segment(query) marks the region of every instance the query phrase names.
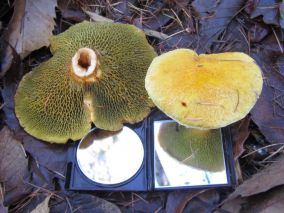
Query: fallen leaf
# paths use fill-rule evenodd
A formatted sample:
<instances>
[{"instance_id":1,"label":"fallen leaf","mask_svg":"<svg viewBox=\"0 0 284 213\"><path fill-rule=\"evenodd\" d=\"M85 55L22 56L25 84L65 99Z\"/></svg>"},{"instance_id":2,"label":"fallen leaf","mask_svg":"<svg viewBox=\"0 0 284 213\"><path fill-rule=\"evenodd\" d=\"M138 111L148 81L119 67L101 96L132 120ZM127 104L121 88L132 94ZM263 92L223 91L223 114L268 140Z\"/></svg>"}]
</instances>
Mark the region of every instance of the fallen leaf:
<instances>
[{"instance_id":1,"label":"fallen leaf","mask_svg":"<svg viewBox=\"0 0 284 213\"><path fill-rule=\"evenodd\" d=\"M257 48L252 50L252 57L256 60L257 64L261 67L263 73L264 83L263 87L262 92L259 99L254 107L251 112L251 118L259 128L263 135L264 135L268 142L273 143L283 143L284 139L284 119L283 121L284 113L284 75L280 71L279 67L282 67L282 64L278 64L279 60L283 57L283 53L281 47L281 42L283 42L284 38L281 38L281 36L272 34L261 43Z\"/></svg>"},{"instance_id":2,"label":"fallen leaf","mask_svg":"<svg viewBox=\"0 0 284 213\"><path fill-rule=\"evenodd\" d=\"M258 23L255 23L251 26L250 27L248 33L249 37L249 41L254 42L259 42L263 40L270 32L271 34L271 31L269 27L267 25Z\"/></svg>"},{"instance_id":3,"label":"fallen leaf","mask_svg":"<svg viewBox=\"0 0 284 213\"><path fill-rule=\"evenodd\" d=\"M203 190L179 191L174 191L169 193L166 206L166 213L170 213L175 212L175 213L190 212L201 212L199 213L213 212L213 210L217 208L217 205L220 199L218 191L205 189Z\"/></svg>"},{"instance_id":4,"label":"fallen leaf","mask_svg":"<svg viewBox=\"0 0 284 213\"><path fill-rule=\"evenodd\" d=\"M246 25L237 20L242 20L246 22L248 18L244 16L241 15L236 18L230 22L230 23L219 38L217 39L212 48L212 52L216 53L229 52L243 52L248 54L250 49L250 45L248 41L249 38L246 34L246 29L245 31Z\"/></svg>"},{"instance_id":5,"label":"fallen leaf","mask_svg":"<svg viewBox=\"0 0 284 213\"><path fill-rule=\"evenodd\" d=\"M85 13L89 15L91 19L97 22L103 22L101 21L108 22L114 22L114 20L104 17L96 13L88 11L84 11ZM150 36L155 37L162 40L166 39L169 37L166 34L156 31L145 28L143 30L146 35Z\"/></svg>"},{"instance_id":6,"label":"fallen leaf","mask_svg":"<svg viewBox=\"0 0 284 213\"><path fill-rule=\"evenodd\" d=\"M5 124L12 130L14 131L18 131L21 127L20 126L14 110L14 97L17 87L17 83L15 82L6 83L5 78L3 88L0 88L1 95L4 103L3 104L3 109L5 117L4 120Z\"/></svg>"},{"instance_id":7,"label":"fallen leaf","mask_svg":"<svg viewBox=\"0 0 284 213\"><path fill-rule=\"evenodd\" d=\"M0 155L1 159L0 164L0 181L3 185L5 190L5 203L10 203L20 197L24 194L30 193L30 188L25 183L25 182L29 176L28 167L28 160L25 153L24 149L20 142L16 138L12 131L9 128L5 127L0 131Z\"/></svg>"},{"instance_id":8,"label":"fallen leaf","mask_svg":"<svg viewBox=\"0 0 284 213\"><path fill-rule=\"evenodd\" d=\"M282 155L278 158L277 158L275 162L270 165L254 175L249 179L245 181L240 185L239 185L233 193L229 196L228 200L234 199L235 198L239 196L243 197L247 197L253 195L268 191L269 190L274 187L284 184L284 154L280 154Z\"/></svg>"},{"instance_id":9,"label":"fallen leaf","mask_svg":"<svg viewBox=\"0 0 284 213\"><path fill-rule=\"evenodd\" d=\"M179 17L178 16L181 10L185 8L189 2L189 0L181 0L177 1L150 1L150 3L147 2L142 9L143 11L143 9L148 12L145 14L150 14L150 16L148 17L141 16L134 19L133 23L139 27L146 28L153 30L160 30L167 25L167 23L171 21L176 20L178 21ZM184 24L180 22L176 24Z\"/></svg>"},{"instance_id":10,"label":"fallen leaf","mask_svg":"<svg viewBox=\"0 0 284 213\"><path fill-rule=\"evenodd\" d=\"M57 173L60 177L65 177L65 170L67 162L67 158L68 152L67 152L69 145L69 144L60 145L58 144L52 144L41 141L29 135L25 132L20 130L17 134L18 137L21 137L25 150L36 160L37 164L44 167L52 172Z\"/></svg>"},{"instance_id":11,"label":"fallen leaf","mask_svg":"<svg viewBox=\"0 0 284 213\"><path fill-rule=\"evenodd\" d=\"M111 7L112 8L111 12L110 9L108 14L107 12L108 17L109 17L115 20L127 19L131 19L131 18L133 15L130 10L130 6L128 5L135 5L137 4L137 0L122 0L118 2Z\"/></svg>"},{"instance_id":12,"label":"fallen leaf","mask_svg":"<svg viewBox=\"0 0 284 213\"><path fill-rule=\"evenodd\" d=\"M14 13L7 30L4 34L4 38L7 43L5 54L2 60L3 62L1 66L1 76L3 76L11 66L13 59L13 49L19 54L22 59L31 53L31 52L44 46L49 46L48 38L52 35L52 30L54 29L55 23L54 19L55 17L55 6L57 5L57 1L55 0L46 1L42 0L15 0L14 5Z\"/></svg>"},{"instance_id":13,"label":"fallen leaf","mask_svg":"<svg viewBox=\"0 0 284 213\"><path fill-rule=\"evenodd\" d=\"M247 202L246 199L239 197L235 198L236 199L226 201L221 207L222 210L225 210L229 212L230 213L241 213L242 207L243 204ZM216 213L222 213L222 211L216 211L218 212L213 212Z\"/></svg>"},{"instance_id":14,"label":"fallen leaf","mask_svg":"<svg viewBox=\"0 0 284 213\"><path fill-rule=\"evenodd\" d=\"M279 13L278 9L279 5L279 1L277 0L249 0L246 5L246 12L248 12L249 13L251 18L255 18L259 16L261 16L263 17L263 21L267 24L272 24L279 25Z\"/></svg>"},{"instance_id":15,"label":"fallen leaf","mask_svg":"<svg viewBox=\"0 0 284 213\"><path fill-rule=\"evenodd\" d=\"M238 13L242 6L244 1L242 0L224 0L220 1L212 0L207 1L201 0L195 0L192 4L193 8L197 14L197 17L200 25L199 30L199 34L197 46L197 52L202 53L210 51L210 48L213 43L218 37L226 28L227 26Z\"/></svg>"},{"instance_id":16,"label":"fallen leaf","mask_svg":"<svg viewBox=\"0 0 284 213\"><path fill-rule=\"evenodd\" d=\"M110 19L100 15L95 12L91 12L91 11L84 10L84 12L88 15L89 15L90 18L95 21L100 22L114 22L114 20Z\"/></svg>"},{"instance_id":17,"label":"fallen leaf","mask_svg":"<svg viewBox=\"0 0 284 213\"><path fill-rule=\"evenodd\" d=\"M123 194L119 192L120 193L111 193L107 198L116 202L120 207L122 212L160 212L161 209L163 209L165 200L166 200L166 193L162 192L154 192L150 193L144 192L139 193L133 192L127 192L123 193Z\"/></svg>"},{"instance_id":18,"label":"fallen leaf","mask_svg":"<svg viewBox=\"0 0 284 213\"><path fill-rule=\"evenodd\" d=\"M3 191L1 184L0 187L0 212L3 213L8 213L8 208L3 206L5 205L3 204L4 200L4 189Z\"/></svg>"},{"instance_id":19,"label":"fallen leaf","mask_svg":"<svg viewBox=\"0 0 284 213\"><path fill-rule=\"evenodd\" d=\"M50 211L49 206L48 206L51 195L48 195L43 201L43 202L38 205L35 209L30 212L32 213L49 213Z\"/></svg>"},{"instance_id":20,"label":"fallen leaf","mask_svg":"<svg viewBox=\"0 0 284 213\"><path fill-rule=\"evenodd\" d=\"M284 27L284 1L282 1L279 6L280 16L280 25L283 29Z\"/></svg>"},{"instance_id":21,"label":"fallen leaf","mask_svg":"<svg viewBox=\"0 0 284 213\"><path fill-rule=\"evenodd\" d=\"M225 210L231 213L249 213L253 212L262 213L283 213L284 205L284 186L280 186L275 188L274 188L265 193L260 194L245 198L238 197L223 204L219 213L221 213Z\"/></svg>"},{"instance_id":22,"label":"fallen leaf","mask_svg":"<svg viewBox=\"0 0 284 213\"><path fill-rule=\"evenodd\" d=\"M247 204L246 202L243 206L242 212L249 212L268 213L283 213L284 205L284 186L283 186L270 190L269 192L251 197L247 199Z\"/></svg>"},{"instance_id":23,"label":"fallen leaf","mask_svg":"<svg viewBox=\"0 0 284 213\"><path fill-rule=\"evenodd\" d=\"M111 203L101 198L88 194L82 194L69 192L67 196L64 196L64 200L57 200L55 196L55 200L50 202L50 212L55 213L67 212L66 213L76 212L93 213L93 212L104 213L121 213L120 209L114 204Z\"/></svg>"},{"instance_id":24,"label":"fallen leaf","mask_svg":"<svg viewBox=\"0 0 284 213\"><path fill-rule=\"evenodd\" d=\"M237 160L242 154L245 151L243 146L250 133L249 129L249 125L251 120L250 117L247 116L247 117L236 123L231 126L231 131L233 143L233 147L234 159Z\"/></svg>"},{"instance_id":25,"label":"fallen leaf","mask_svg":"<svg viewBox=\"0 0 284 213\"><path fill-rule=\"evenodd\" d=\"M81 22L87 19L87 17L85 13L81 11L77 10L63 9L61 9L61 14L63 18L69 20L79 22Z\"/></svg>"}]
</instances>

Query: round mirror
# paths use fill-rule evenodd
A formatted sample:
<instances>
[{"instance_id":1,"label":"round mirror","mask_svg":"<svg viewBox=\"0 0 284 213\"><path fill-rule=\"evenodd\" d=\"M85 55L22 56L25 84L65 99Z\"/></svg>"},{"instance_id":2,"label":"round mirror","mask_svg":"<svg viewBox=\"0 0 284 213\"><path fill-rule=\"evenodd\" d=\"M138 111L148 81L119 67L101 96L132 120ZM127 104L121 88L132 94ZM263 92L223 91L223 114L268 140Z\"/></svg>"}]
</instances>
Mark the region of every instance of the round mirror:
<instances>
[{"instance_id":1,"label":"round mirror","mask_svg":"<svg viewBox=\"0 0 284 213\"><path fill-rule=\"evenodd\" d=\"M123 127L122 130L114 132L97 129L91 130L81 141L77 149L77 161L81 170L88 178L97 183L104 184L117 184L126 181L136 174L142 164L144 156L144 149L141 141L138 135L134 131L127 127Z\"/></svg>"}]
</instances>

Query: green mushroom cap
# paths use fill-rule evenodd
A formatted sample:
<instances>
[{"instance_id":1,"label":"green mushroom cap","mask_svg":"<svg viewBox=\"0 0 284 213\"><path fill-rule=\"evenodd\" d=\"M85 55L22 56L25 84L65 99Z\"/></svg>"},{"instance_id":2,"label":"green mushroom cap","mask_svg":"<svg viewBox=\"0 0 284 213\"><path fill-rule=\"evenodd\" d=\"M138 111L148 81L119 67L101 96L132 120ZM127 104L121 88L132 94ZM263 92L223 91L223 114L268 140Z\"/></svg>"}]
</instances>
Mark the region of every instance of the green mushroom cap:
<instances>
[{"instance_id":1,"label":"green mushroom cap","mask_svg":"<svg viewBox=\"0 0 284 213\"><path fill-rule=\"evenodd\" d=\"M158 140L162 148L171 156L177 160L187 165L189 165L198 169L214 172L220 171L224 170L223 147L222 149L221 130L202 130L190 128L171 122L162 124L158 136Z\"/></svg>"},{"instance_id":2,"label":"green mushroom cap","mask_svg":"<svg viewBox=\"0 0 284 213\"><path fill-rule=\"evenodd\" d=\"M75 140L79 139L87 133L93 123L99 128L112 131L118 130L122 128L123 123L136 123L147 116L153 104L149 98L144 87L144 81L148 67L156 54L153 48L149 45L143 32L134 26L125 24L113 23L92 23L86 21L71 27L66 32L50 37L52 58L34 69L24 76L18 87L15 97L15 111L20 123L28 133L40 139L54 143L64 143L69 139Z\"/></svg>"}]
</instances>

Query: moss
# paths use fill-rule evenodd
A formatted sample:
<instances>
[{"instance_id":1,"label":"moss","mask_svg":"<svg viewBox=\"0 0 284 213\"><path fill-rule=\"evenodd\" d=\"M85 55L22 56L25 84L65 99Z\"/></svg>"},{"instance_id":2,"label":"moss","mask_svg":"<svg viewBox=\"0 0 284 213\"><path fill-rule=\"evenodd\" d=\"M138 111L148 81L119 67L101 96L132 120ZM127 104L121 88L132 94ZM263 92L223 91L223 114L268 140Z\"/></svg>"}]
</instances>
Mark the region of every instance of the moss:
<instances>
[{"instance_id":1,"label":"moss","mask_svg":"<svg viewBox=\"0 0 284 213\"><path fill-rule=\"evenodd\" d=\"M161 146L169 155L185 164L196 168L213 172L220 171L224 170L223 147L222 149L221 130L202 130L187 128L178 124L173 122L172 122L162 124L159 132L158 139Z\"/></svg>"},{"instance_id":2,"label":"moss","mask_svg":"<svg viewBox=\"0 0 284 213\"><path fill-rule=\"evenodd\" d=\"M204 55L206 54L197 55L194 51L187 49L178 49L161 55L155 58L148 69L145 82L146 89L153 102L164 112L170 117L182 124L189 127L194 127L204 129L218 128L226 126L236 121L241 119L247 115L256 102L261 92L263 82L260 68L255 64L254 60L244 53L233 52Z\"/></svg>"},{"instance_id":3,"label":"moss","mask_svg":"<svg viewBox=\"0 0 284 213\"><path fill-rule=\"evenodd\" d=\"M124 122L133 123L140 121L148 114L153 103L148 97L147 93L144 87L144 80L148 66L156 55L153 49L148 43L143 32L134 26L124 24L112 23L96 23L84 22L73 26L63 33L50 38L51 46L53 57L48 61L35 68L23 78L19 85L15 98L15 110L21 124L27 132L36 137L49 142L64 143L69 139L76 140L82 137L90 129L92 121L99 128L107 130L119 130ZM83 78L77 78L72 74L71 61L77 50L85 47L90 48L96 52L98 59L96 70L99 74L91 79Z\"/></svg>"}]
</instances>

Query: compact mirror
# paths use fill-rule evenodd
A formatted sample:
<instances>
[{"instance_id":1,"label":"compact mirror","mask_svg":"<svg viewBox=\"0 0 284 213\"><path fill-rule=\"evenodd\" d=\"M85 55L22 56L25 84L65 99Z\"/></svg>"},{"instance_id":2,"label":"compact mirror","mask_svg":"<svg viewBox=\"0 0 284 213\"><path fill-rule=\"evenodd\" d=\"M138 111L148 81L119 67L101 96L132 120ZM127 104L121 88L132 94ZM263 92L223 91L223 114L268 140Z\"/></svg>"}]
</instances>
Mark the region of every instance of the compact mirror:
<instances>
[{"instance_id":1,"label":"compact mirror","mask_svg":"<svg viewBox=\"0 0 284 213\"><path fill-rule=\"evenodd\" d=\"M222 141L222 135L221 130L201 130L184 127L173 121L154 121L154 164L155 184L155 188L174 187L191 186L206 185L227 184L228 182L227 173L225 165L224 155Z\"/></svg>"},{"instance_id":2,"label":"compact mirror","mask_svg":"<svg viewBox=\"0 0 284 213\"><path fill-rule=\"evenodd\" d=\"M106 131L98 129L95 129L91 131L83 138L78 146L76 154L77 162L82 173L88 178L96 183L109 185L121 183L130 179L137 173L143 162L144 156L144 149L141 141L138 135L134 131L127 127L123 127L122 130L115 132Z\"/></svg>"},{"instance_id":3,"label":"compact mirror","mask_svg":"<svg viewBox=\"0 0 284 213\"><path fill-rule=\"evenodd\" d=\"M154 111L147 119L135 124L127 124L119 131L107 131L95 128L88 133L77 143L73 143L69 150L66 178L66 188L70 190L94 191L98 190L107 191L146 191L197 188L220 187L225 187L230 186L235 182L234 173L231 136L229 128L225 128L213 130L200 130L186 127L179 124L159 111Z\"/></svg>"}]
</instances>

